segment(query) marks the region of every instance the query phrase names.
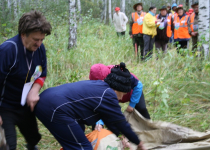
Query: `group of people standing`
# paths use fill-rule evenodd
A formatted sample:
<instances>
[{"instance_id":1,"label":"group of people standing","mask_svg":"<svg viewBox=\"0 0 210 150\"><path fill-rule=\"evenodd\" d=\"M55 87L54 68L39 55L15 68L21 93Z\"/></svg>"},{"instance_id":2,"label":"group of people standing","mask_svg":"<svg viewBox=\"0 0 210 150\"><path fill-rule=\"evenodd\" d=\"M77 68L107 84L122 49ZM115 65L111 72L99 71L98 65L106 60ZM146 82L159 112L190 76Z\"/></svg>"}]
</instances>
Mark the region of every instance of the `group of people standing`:
<instances>
[{"instance_id":1,"label":"group of people standing","mask_svg":"<svg viewBox=\"0 0 210 150\"><path fill-rule=\"evenodd\" d=\"M133 43L135 54L137 55L140 48L141 58L143 60L152 56L154 43L156 48L157 49L162 50L165 54L167 51L167 46L169 42L174 42L177 48L177 52L179 53L179 49L184 48L188 48L188 43L192 36L192 47L193 53L197 49L198 31L198 13L199 11L198 6L198 2L196 2L190 7L192 7L187 14L182 5L177 6L176 2L171 6L168 4L159 9L160 13L156 15L157 8L153 6L150 7L148 13L144 12L142 3L137 3L132 7L136 11L131 14L129 35L133 39ZM118 35L120 34L125 35L125 29L126 31L125 25L128 20L125 14L121 12L118 6L114 15L114 22L116 30ZM120 29L122 30L118 30L123 23L123 28ZM115 25L118 24L118 26Z\"/></svg>"}]
</instances>

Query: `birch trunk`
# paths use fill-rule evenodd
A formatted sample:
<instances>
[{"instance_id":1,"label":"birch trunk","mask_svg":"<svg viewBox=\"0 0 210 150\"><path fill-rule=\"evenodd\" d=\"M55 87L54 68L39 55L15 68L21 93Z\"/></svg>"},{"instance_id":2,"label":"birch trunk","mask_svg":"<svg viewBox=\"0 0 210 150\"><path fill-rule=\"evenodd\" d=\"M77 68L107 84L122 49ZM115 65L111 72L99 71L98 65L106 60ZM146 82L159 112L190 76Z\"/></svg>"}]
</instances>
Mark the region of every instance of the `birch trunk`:
<instances>
[{"instance_id":1,"label":"birch trunk","mask_svg":"<svg viewBox=\"0 0 210 150\"><path fill-rule=\"evenodd\" d=\"M27 2L20 0L20 5L22 9L22 6L25 6Z\"/></svg>"},{"instance_id":2,"label":"birch trunk","mask_svg":"<svg viewBox=\"0 0 210 150\"><path fill-rule=\"evenodd\" d=\"M11 13L11 1L9 0L7 0L7 6Z\"/></svg>"},{"instance_id":3,"label":"birch trunk","mask_svg":"<svg viewBox=\"0 0 210 150\"><path fill-rule=\"evenodd\" d=\"M121 8L122 12L126 13L125 12L125 0L122 0L122 10Z\"/></svg>"},{"instance_id":4,"label":"birch trunk","mask_svg":"<svg viewBox=\"0 0 210 150\"><path fill-rule=\"evenodd\" d=\"M190 9L193 2L193 0L189 0L189 7Z\"/></svg>"},{"instance_id":5,"label":"birch trunk","mask_svg":"<svg viewBox=\"0 0 210 150\"><path fill-rule=\"evenodd\" d=\"M102 4L103 8L101 14L101 22L103 22L104 17L105 5L105 0L102 0Z\"/></svg>"},{"instance_id":6,"label":"birch trunk","mask_svg":"<svg viewBox=\"0 0 210 150\"><path fill-rule=\"evenodd\" d=\"M1 14L3 19L5 19L5 15L6 16L4 9L5 11L5 1L1 1L1 3L0 3L2 7L0 8L3 10L0 14Z\"/></svg>"},{"instance_id":7,"label":"birch trunk","mask_svg":"<svg viewBox=\"0 0 210 150\"><path fill-rule=\"evenodd\" d=\"M78 7L79 15L79 22L82 23L81 10L81 1L79 0L77 0Z\"/></svg>"},{"instance_id":8,"label":"birch trunk","mask_svg":"<svg viewBox=\"0 0 210 150\"><path fill-rule=\"evenodd\" d=\"M115 10L116 5L115 1L112 1L112 7L113 15Z\"/></svg>"},{"instance_id":9,"label":"birch trunk","mask_svg":"<svg viewBox=\"0 0 210 150\"><path fill-rule=\"evenodd\" d=\"M104 11L104 24L106 24L107 18L107 0L104 0L104 8L105 6Z\"/></svg>"},{"instance_id":10,"label":"birch trunk","mask_svg":"<svg viewBox=\"0 0 210 150\"><path fill-rule=\"evenodd\" d=\"M18 14L20 12L21 6L21 0L18 0Z\"/></svg>"},{"instance_id":11,"label":"birch trunk","mask_svg":"<svg viewBox=\"0 0 210 150\"><path fill-rule=\"evenodd\" d=\"M131 8L132 8L131 4L131 0L128 0L128 8L130 9L127 9L127 16L130 16L131 12Z\"/></svg>"},{"instance_id":12,"label":"birch trunk","mask_svg":"<svg viewBox=\"0 0 210 150\"><path fill-rule=\"evenodd\" d=\"M109 24L113 23L112 22L112 15L111 6L112 2L113 1L109 0Z\"/></svg>"},{"instance_id":13,"label":"birch trunk","mask_svg":"<svg viewBox=\"0 0 210 150\"><path fill-rule=\"evenodd\" d=\"M16 20L18 16L17 11L17 0L15 0L13 1L14 11L14 17Z\"/></svg>"},{"instance_id":14,"label":"birch trunk","mask_svg":"<svg viewBox=\"0 0 210 150\"><path fill-rule=\"evenodd\" d=\"M209 56L209 22L210 24L209 19L210 16L209 11L209 6L210 2L209 2L210 0L199 0L199 19L198 24L199 28L198 30L199 34L199 38L200 42L202 42L203 43L200 49L200 50L204 52L205 59L206 58L210 57ZM205 40L202 38L205 37Z\"/></svg>"},{"instance_id":15,"label":"birch trunk","mask_svg":"<svg viewBox=\"0 0 210 150\"><path fill-rule=\"evenodd\" d=\"M77 30L76 15L76 0L69 0L69 36L68 49L73 49L71 48L76 47L77 43Z\"/></svg>"}]
</instances>

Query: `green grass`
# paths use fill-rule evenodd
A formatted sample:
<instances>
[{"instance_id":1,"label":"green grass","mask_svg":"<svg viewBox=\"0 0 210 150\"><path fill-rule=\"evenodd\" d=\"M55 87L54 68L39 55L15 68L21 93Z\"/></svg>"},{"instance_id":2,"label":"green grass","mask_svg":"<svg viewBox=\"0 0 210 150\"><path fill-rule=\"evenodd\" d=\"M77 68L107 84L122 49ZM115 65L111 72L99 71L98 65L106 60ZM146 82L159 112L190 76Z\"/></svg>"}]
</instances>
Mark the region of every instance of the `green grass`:
<instances>
[{"instance_id":1,"label":"green grass","mask_svg":"<svg viewBox=\"0 0 210 150\"><path fill-rule=\"evenodd\" d=\"M128 69L138 77L144 86L145 97L148 109L152 119L166 121L194 129L200 131L204 131L209 129L210 119L209 115L210 105L210 62L189 56L183 57L177 54L175 49L171 48L166 55L159 54L157 61L155 56L146 62L137 62L134 56L132 41L129 37L127 31L125 38L119 38L118 39L113 27L103 25L93 20L91 20L83 25L79 25L78 28L77 47L71 50L67 50L68 38L68 25L63 24L63 25L54 27L52 35L48 36L44 41L45 46L47 50L48 66L48 75L43 89L44 89L66 83L82 80L88 80L89 72L91 65L98 63L102 63L106 65L114 64L118 64L122 61L126 63ZM42 139L39 144L39 147L44 150L58 150L60 146L44 126L39 122L39 128L42 135ZM19 131L18 134L18 149L23 149L25 142ZM127 104L122 104L122 111L126 109ZM0 44L5 40L0 36ZM91 129L87 127L87 133Z\"/></svg>"}]
</instances>

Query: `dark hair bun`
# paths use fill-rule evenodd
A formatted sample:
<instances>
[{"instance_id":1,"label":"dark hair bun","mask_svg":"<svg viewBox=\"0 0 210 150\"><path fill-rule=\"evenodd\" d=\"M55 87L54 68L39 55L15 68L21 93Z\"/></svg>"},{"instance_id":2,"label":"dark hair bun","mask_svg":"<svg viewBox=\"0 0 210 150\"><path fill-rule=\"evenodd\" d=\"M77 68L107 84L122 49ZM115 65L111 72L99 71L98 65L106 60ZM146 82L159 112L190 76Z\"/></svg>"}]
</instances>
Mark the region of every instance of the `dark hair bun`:
<instances>
[{"instance_id":1,"label":"dark hair bun","mask_svg":"<svg viewBox=\"0 0 210 150\"><path fill-rule=\"evenodd\" d=\"M124 62L121 62L120 65L120 69L124 70L125 68L126 67Z\"/></svg>"},{"instance_id":2,"label":"dark hair bun","mask_svg":"<svg viewBox=\"0 0 210 150\"><path fill-rule=\"evenodd\" d=\"M125 92L130 92L131 90L131 78L130 78L131 76L129 71L126 67L125 63L121 62L120 65L116 65L111 69L111 73L104 79L105 82L109 84L110 87L118 91Z\"/></svg>"}]
</instances>

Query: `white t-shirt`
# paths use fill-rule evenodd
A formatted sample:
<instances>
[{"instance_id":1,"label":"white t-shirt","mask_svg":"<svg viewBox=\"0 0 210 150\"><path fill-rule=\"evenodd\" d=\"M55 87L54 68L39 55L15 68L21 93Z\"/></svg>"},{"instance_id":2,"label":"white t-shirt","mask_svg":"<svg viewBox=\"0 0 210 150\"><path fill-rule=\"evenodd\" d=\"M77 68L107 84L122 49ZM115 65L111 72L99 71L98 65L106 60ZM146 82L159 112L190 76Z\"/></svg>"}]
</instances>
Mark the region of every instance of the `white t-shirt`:
<instances>
[{"instance_id":1,"label":"white t-shirt","mask_svg":"<svg viewBox=\"0 0 210 150\"><path fill-rule=\"evenodd\" d=\"M122 12L117 13L119 14L115 13L114 13L113 17L113 21L115 28L116 32L122 32L126 31L126 24L128 21L128 20L127 16Z\"/></svg>"}]
</instances>

